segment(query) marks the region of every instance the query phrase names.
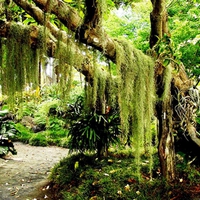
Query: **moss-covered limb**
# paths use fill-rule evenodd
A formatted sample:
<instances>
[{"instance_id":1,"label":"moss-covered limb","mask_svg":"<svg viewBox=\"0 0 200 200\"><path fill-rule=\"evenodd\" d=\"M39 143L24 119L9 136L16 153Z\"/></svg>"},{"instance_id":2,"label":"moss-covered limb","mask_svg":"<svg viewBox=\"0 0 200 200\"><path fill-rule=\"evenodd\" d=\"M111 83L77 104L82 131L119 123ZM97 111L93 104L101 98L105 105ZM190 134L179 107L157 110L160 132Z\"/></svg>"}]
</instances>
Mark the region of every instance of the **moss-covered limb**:
<instances>
[{"instance_id":1,"label":"moss-covered limb","mask_svg":"<svg viewBox=\"0 0 200 200\"><path fill-rule=\"evenodd\" d=\"M30 15L40 24L45 26L46 27L47 27L54 37L58 39L59 38L64 42L65 42L69 39L68 35L63 30L61 33L59 28L58 28L54 25L47 19L44 17L44 13L41 9L25 0L14 0L15 3L23 9ZM62 37L59 36L62 34Z\"/></svg>"},{"instance_id":2,"label":"moss-covered limb","mask_svg":"<svg viewBox=\"0 0 200 200\"><path fill-rule=\"evenodd\" d=\"M39 26L35 26L33 25L31 26L30 27L30 39L26 42L33 48L37 48L44 45L47 49L45 50L47 51L49 56L53 56L53 55L55 52L55 42L57 40L51 37L49 37L48 38L49 34L47 30L46 33L47 37L45 38L44 37L44 31L38 31L43 27ZM0 24L0 37L5 38L7 38L10 30L11 26L17 24L19 29L22 29L26 26L24 25L19 23L11 22L4 22ZM45 43L46 41L46 45Z\"/></svg>"},{"instance_id":3,"label":"moss-covered limb","mask_svg":"<svg viewBox=\"0 0 200 200\"><path fill-rule=\"evenodd\" d=\"M65 42L67 44L76 52L76 53L80 55L80 51L77 51L78 45L71 37L74 34L70 33L69 35L64 31L62 31L52 24L46 19L46 22L44 19L44 12L40 9L34 5L26 1L22 0L18 1L19 0L14 0L16 4L23 8L24 10L34 18L35 18L38 23L47 27L55 38L52 39L55 41L59 41L59 40L63 42L63 46ZM112 49L113 46L111 45L108 50ZM84 69L83 71L86 73ZM53 0L50 1L54 2ZM39 2L42 3L43 1ZM47 45L50 46L51 48L51 45ZM67 36L71 35L70 36L70 37ZM102 47L101 47L102 49L104 48ZM65 14L67 14L66 12ZM52 38L51 36L50 38ZM76 56L75 57L76 59Z\"/></svg>"},{"instance_id":4,"label":"moss-covered limb","mask_svg":"<svg viewBox=\"0 0 200 200\"><path fill-rule=\"evenodd\" d=\"M44 28L39 26L26 26L21 24L13 23L7 23L7 37L6 41L5 46L7 50L5 54L7 59L9 57L11 58L6 61L4 72L4 81L3 92L13 97L14 91L21 91L26 83L38 84L38 78L39 54L45 55L47 50L42 48L47 45L45 45L47 39L44 32ZM79 72L87 69L88 76L94 78L94 74L93 69L90 62L83 62L86 56L81 53L85 50L81 50L82 48L71 43L72 40L68 40L68 43L63 43L60 39L53 45L49 44L47 46L53 49L48 49L49 52L51 52L51 56L53 56L59 60L59 63L56 70L57 76L57 80L61 86L63 97L66 97L70 90L69 89L71 85L72 79L72 66L76 68ZM34 77L31 76L34 75Z\"/></svg>"},{"instance_id":5,"label":"moss-covered limb","mask_svg":"<svg viewBox=\"0 0 200 200\"><path fill-rule=\"evenodd\" d=\"M10 103L14 102L16 95L22 96L22 90L25 88L26 84L28 85L32 84L33 88L38 84L38 78L39 54L38 49L42 47L42 43L44 40L43 36L38 38L39 32L43 32L43 28L39 27L35 30L33 26L24 26L20 24L14 23L10 23L9 28L7 32L7 37L4 41L3 61L1 68L1 82L3 95L4 94L8 95L9 101ZM37 42L34 41L37 39Z\"/></svg>"},{"instance_id":6,"label":"moss-covered limb","mask_svg":"<svg viewBox=\"0 0 200 200\"><path fill-rule=\"evenodd\" d=\"M38 66L38 59L33 59L36 54L40 53L40 55L45 55L47 50L49 56L53 56L59 60L59 64L56 68L57 80L60 84L62 89L63 89L62 94L66 97L69 92L70 84L72 80L71 72L73 67L78 71L86 76L86 81L92 83L94 78L94 70L92 66L92 61L91 63L90 59L85 55L81 53L87 51L87 49L85 46L77 45L71 42L73 40L68 40L68 43L64 43L60 40L56 41L55 37L53 41L48 39L44 34L44 27L38 26L25 26L21 24L12 23L5 22L7 31L7 33L12 32L10 29L12 26L18 27L19 30L16 31L16 33L26 28L26 36L22 34L17 36L19 43L22 39L24 42L17 46L24 48L18 50L22 53L16 57L16 63L18 67L19 75L17 76L19 80L24 81L22 75L20 75L20 71L27 74L25 82L32 82L36 86L38 79L33 79L29 76L32 74L37 75L39 71L35 69L36 64ZM39 48L41 49L34 52L36 53L29 54L31 47L35 49ZM100 68L99 67L100 73L106 73ZM13 40L10 38L15 36L11 34L9 40ZM20 89L23 84L22 83L18 85ZM15 80L10 78L10 83ZM43 49L43 45L47 47L47 49ZM6 86L9 82L7 82L4 78ZM14 90L14 88L9 91L11 91L10 95ZM26 41L22 38L29 38ZM28 66L25 64L29 62L30 63ZM8 91L5 88L7 87L4 87L4 91ZM49 34L47 31L45 34ZM44 43L47 41L47 44Z\"/></svg>"},{"instance_id":7,"label":"moss-covered limb","mask_svg":"<svg viewBox=\"0 0 200 200\"><path fill-rule=\"evenodd\" d=\"M78 27L79 21L76 25L77 26L76 28L74 23L75 22L70 21L69 17L70 19L73 15L73 19L77 18L78 22L81 18L78 13L75 10L71 9L67 4L62 6L67 6L67 10L63 9L62 18L59 14L59 10L55 11L54 10L55 7L53 6L51 11L55 13L60 21L73 31L78 30L76 31L77 39L79 40L83 43L85 43L92 46L97 49L103 52L105 56L109 58L114 61L116 60L116 49L114 41L112 38L108 37L106 33L102 30L100 31L96 29L89 29L85 27L88 27L83 25ZM43 25L44 23L44 14L41 9L40 9L34 5L24 0L14 0L15 3L22 8L29 14L34 18L35 18L37 22ZM58 35L58 29L49 22L46 22L46 25L55 37L59 36ZM37 5L41 7L43 9L46 5L44 0L37 0ZM58 9L60 9L60 6L58 1L54 0L52 0L52 4L59 5ZM63 32L62 31L63 36L61 37L66 39L67 35ZM65 4L64 1L63 4Z\"/></svg>"},{"instance_id":8,"label":"moss-covered limb","mask_svg":"<svg viewBox=\"0 0 200 200\"><path fill-rule=\"evenodd\" d=\"M51 9L50 11L55 14L64 25L69 29L73 31L75 31L79 26L82 22L82 19L78 14L76 10L69 6L65 3L57 0L51 0ZM34 1L38 7L39 6L42 9L46 9L46 7L48 0L34 0Z\"/></svg>"},{"instance_id":9,"label":"moss-covered limb","mask_svg":"<svg viewBox=\"0 0 200 200\"><path fill-rule=\"evenodd\" d=\"M19 30L24 28L27 27L29 30L30 35L28 43L30 48L43 48L44 45L48 48L44 50L46 50L48 55L52 57L56 57L56 49L58 49L58 40L55 39L57 38L52 37L50 33L47 30L44 36L44 29L42 26L25 26L25 25L12 22L5 22L5 23L1 25L6 28L3 29L6 29L6 35L2 30L0 25L0 36L2 37L7 36L9 32L12 25L16 26L20 29ZM71 61L70 55L74 55L71 57L75 58L74 60L76 64L74 64L74 66L77 70L81 72L88 71L87 64L86 64L87 62L89 67L89 62L87 61L83 62L84 59L85 61L85 56L80 52L85 51L83 47L79 46L78 44L69 39L69 40L65 41L65 43L60 40L59 43L59 48L61 48L62 54L63 54L61 59L66 61L65 62L69 65L70 65L70 59ZM70 52L68 51L72 52L70 54L66 54L66 52ZM46 51L42 53L46 54ZM62 36L63 35L59 36L62 37Z\"/></svg>"}]
</instances>

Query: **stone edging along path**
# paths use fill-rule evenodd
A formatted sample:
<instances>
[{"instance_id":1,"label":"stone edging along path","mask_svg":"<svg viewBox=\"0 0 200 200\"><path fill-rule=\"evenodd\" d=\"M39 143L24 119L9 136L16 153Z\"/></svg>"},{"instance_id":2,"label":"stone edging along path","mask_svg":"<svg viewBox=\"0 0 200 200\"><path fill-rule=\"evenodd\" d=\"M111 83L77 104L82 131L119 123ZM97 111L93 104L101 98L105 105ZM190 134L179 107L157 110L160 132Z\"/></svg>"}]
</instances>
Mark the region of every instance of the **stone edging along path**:
<instances>
[{"instance_id":1,"label":"stone edging along path","mask_svg":"<svg viewBox=\"0 0 200 200\"><path fill-rule=\"evenodd\" d=\"M10 159L0 159L0 200L14 200L18 199L21 200L34 200L51 199L49 190L48 181L48 176L52 167L62 159L68 155L68 149L53 146L47 147L40 147L32 146L18 142L15 142L14 144L17 151L17 155L13 155Z\"/></svg>"}]
</instances>

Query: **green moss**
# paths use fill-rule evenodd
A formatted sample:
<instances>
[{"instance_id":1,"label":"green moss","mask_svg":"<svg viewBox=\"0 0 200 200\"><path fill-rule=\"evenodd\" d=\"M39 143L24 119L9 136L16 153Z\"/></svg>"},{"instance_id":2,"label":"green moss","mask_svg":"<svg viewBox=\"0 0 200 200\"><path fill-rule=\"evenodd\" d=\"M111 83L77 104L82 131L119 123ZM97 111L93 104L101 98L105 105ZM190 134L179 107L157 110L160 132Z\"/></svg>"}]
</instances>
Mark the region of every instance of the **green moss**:
<instances>
[{"instance_id":1,"label":"green moss","mask_svg":"<svg viewBox=\"0 0 200 200\"><path fill-rule=\"evenodd\" d=\"M151 144L152 140L151 125L151 120L153 113L155 93L154 82L154 62L140 51L135 48L125 40L116 40L116 46L117 50L116 55L116 65L117 71L115 77L105 70L102 72L103 69L97 65L98 56L94 54L93 57L93 65L90 67L93 75L92 85L86 83L87 87L86 94L87 104L104 114L106 105L112 106L116 109L116 105L119 105L121 123L123 134L122 140L126 140L129 137L135 150L135 162L137 169L138 179L140 175L141 157L145 152L149 157L150 164L152 167L152 149Z\"/></svg>"},{"instance_id":2,"label":"green moss","mask_svg":"<svg viewBox=\"0 0 200 200\"><path fill-rule=\"evenodd\" d=\"M2 68L1 74L3 78L1 79L2 89L3 94L8 95L8 101L12 104L16 99L20 97L20 92L22 96L22 91L26 86L31 84L33 88L38 85L39 69L39 56L41 52L39 52L39 48L42 46L44 37L43 36L41 27L39 27L38 31L32 26L22 26L21 24L11 23L7 38L5 42L5 50L3 56L4 60L1 63ZM35 38L32 38L32 34L37 34L38 32L39 37L34 41ZM41 44L38 47L37 44Z\"/></svg>"},{"instance_id":3,"label":"green moss","mask_svg":"<svg viewBox=\"0 0 200 200\"><path fill-rule=\"evenodd\" d=\"M124 132L126 137L129 136L132 142L135 149L136 161L138 175L139 177L140 165L140 158L146 149L147 151L147 143L151 143L151 134L150 130L151 118L153 116L154 94L155 89L154 86L154 64L152 60L134 47L126 41L122 40L116 42L117 52L117 56L118 82L118 101L120 109L121 120L122 128ZM151 152L150 148L148 151Z\"/></svg>"},{"instance_id":4,"label":"green moss","mask_svg":"<svg viewBox=\"0 0 200 200\"><path fill-rule=\"evenodd\" d=\"M62 98L66 100L70 97L69 96L71 90L73 79L73 67L75 66L79 69L82 62L84 56L80 55L80 52L73 42L74 34L75 33L70 32L67 34L71 35L71 39L67 39L64 44L61 39L62 35L61 31L60 34L60 35L57 41L55 53L55 58L59 59L57 60L59 61L57 67L56 65L57 78L57 82L58 82L60 87L60 91L62 95Z\"/></svg>"}]
</instances>

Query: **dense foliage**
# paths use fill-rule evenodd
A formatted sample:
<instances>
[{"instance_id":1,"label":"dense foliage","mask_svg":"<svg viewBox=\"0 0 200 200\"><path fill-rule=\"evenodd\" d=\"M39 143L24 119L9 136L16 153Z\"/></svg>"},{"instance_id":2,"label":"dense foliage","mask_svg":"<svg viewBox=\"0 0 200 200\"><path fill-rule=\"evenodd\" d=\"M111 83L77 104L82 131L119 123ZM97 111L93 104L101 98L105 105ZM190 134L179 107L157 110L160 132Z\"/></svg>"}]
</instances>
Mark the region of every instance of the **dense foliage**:
<instances>
[{"instance_id":1,"label":"dense foliage","mask_svg":"<svg viewBox=\"0 0 200 200\"><path fill-rule=\"evenodd\" d=\"M79 97L74 105L70 105L68 112L67 118L70 124L68 136L70 137L69 142L69 147L71 151L79 151L83 153L87 151L96 151L97 149L97 153L100 157L100 153L103 147L104 148L108 149L111 144L118 143L120 142L120 137L121 133L120 126L120 122L118 110L109 110L104 114L99 114L85 108L84 109L83 98Z\"/></svg>"}]
</instances>

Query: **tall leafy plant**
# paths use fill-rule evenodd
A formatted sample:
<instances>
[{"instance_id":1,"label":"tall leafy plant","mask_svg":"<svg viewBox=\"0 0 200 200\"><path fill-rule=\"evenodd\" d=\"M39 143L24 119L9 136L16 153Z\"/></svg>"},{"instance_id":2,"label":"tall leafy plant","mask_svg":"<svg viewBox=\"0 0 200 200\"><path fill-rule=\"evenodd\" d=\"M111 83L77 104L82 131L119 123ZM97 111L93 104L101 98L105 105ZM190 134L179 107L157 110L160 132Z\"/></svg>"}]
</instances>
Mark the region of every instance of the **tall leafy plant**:
<instances>
[{"instance_id":1,"label":"tall leafy plant","mask_svg":"<svg viewBox=\"0 0 200 200\"><path fill-rule=\"evenodd\" d=\"M109 145L115 143L119 142L119 136L121 133L120 126L120 122L118 112L116 111L109 112L105 114L99 114L92 110L88 111L88 110L84 108L83 99L82 97L79 97L74 105L70 105L67 116L70 121L70 126L69 135L70 139L69 143L69 147L71 151L79 151L83 153L86 151L97 151L98 156L102 155L101 154L101 150L104 148L108 149Z\"/></svg>"},{"instance_id":2,"label":"tall leafy plant","mask_svg":"<svg viewBox=\"0 0 200 200\"><path fill-rule=\"evenodd\" d=\"M14 138L17 132L15 128L14 123L12 117L12 116L7 109L5 110L1 110L0 113L0 156L3 156L9 153L10 151L13 155L17 154L17 152L11 140L13 138Z\"/></svg>"}]
</instances>

